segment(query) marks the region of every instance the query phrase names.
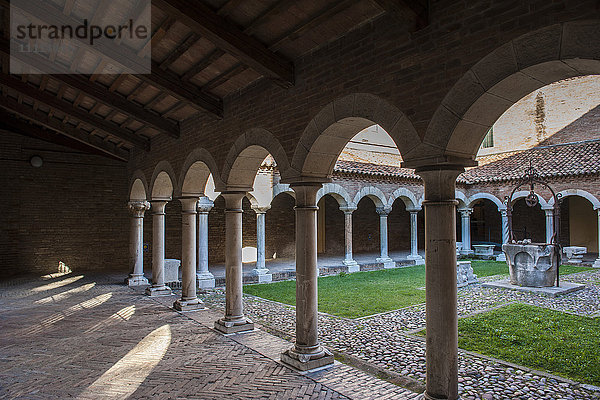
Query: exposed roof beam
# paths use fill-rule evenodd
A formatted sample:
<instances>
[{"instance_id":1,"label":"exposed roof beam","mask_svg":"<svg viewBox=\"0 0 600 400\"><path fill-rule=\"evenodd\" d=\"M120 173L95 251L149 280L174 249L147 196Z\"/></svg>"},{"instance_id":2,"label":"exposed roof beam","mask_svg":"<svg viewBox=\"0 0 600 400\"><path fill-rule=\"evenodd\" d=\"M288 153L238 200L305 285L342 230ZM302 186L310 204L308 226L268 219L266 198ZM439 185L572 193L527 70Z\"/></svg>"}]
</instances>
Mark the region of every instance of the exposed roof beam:
<instances>
[{"instance_id":1,"label":"exposed roof beam","mask_svg":"<svg viewBox=\"0 0 600 400\"><path fill-rule=\"evenodd\" d=\"M153 0L153 4L160 8L168 14L175 17L196 32L235 57L243 63L249 66L262 75L274 81L284 87L291 87L294 82L294 68L291 62L267 49L267 47L252 37L243 33L240 29L226 19L220 16L201 2L195 2L194 7L190 7L187 0Z\"/></svg>"},{"instance_id":2,"label":"exposed roof beam","mask_svg":"<svg viewBox=\"0 0 600 400\"><path fill-rule=\"evenodd\" d=\"M419 30L425 27L429 24L429 9L427 0L373 0L373 2L386 12L402 20L406 20L406 9L408 8L416 17L417 21L416 26L416 30Z\"/></svg>"},{"instance_id":3,"label":"exposed roof beam","mask_svg":"<svg viewBox=\"0 0 600 400\"><path fill-rule=\"evenodd\" d=\"M136 75L139 79L147 80L151 85L168 92L182 101L186 101L197 108L221 117L223 113L221 101L199 90L190 87L179 80L176 74L161 70L156 62L152 62L151 74L143 75ZM148 61L135 56L135 51L121 46L103 46L99 43L85 48L99 57L109 59L112 64L127 70L138 70L141 65ZM34 2L20 2L19 5L24 7L26 11L34 15L46 16L56 23L74 26L78 25L82 22L63 14L61 9L57 8L46 0L39 0ZM189 4L184 2L186 11L195 10L197 5L189 8ZM86 39L74 38L86 45Z\"/></svg>"},{"instance_id":4,"label":"exposed roof beam","mask_svg":"<svg viewBox=\"0 0 600 400\"><path fill-rule=\"evenodd\" d=\"M160 64L160 68L165 70L187 51L191 47L199 40L200 36L192 32L181 44L177 45L176 49L165 58Z\"/></svg>"},{"instance_id":5,"label":"exposed roof beam","mask_svg":"<svg viewBox=\"0 0 600 400\"><path fill-rule=\"evenodd\" d=\"M49 92L42 92L37 88L21 81L4 74L0 74L0 84L10 88L34 100L44 104L49 107L91 126L128 144L145 150L149 150L150 146L149 140L143 138L130 131L120 127L115 124L105 120L97 115L93 115L82 109L75 107L67 101L58 99Z\"/></svg>"},{"instance_id":6,"label":"exposed roof beam","mask_svg":"<svg viewBox=\"0 0 600 400\"><path fill-rule=\"evenodd\" d=\"M17 52L12 55L28 65L45 72L54 71L55 73L50 75L53 79L66 84L82 92L87 96L101 103L118 110L123 113L174 138L179 138L179 129L177 125L129 101L121 95L110 91L102 85L88 80L83 75L71 74L61 74L59 69L51 62L33 53L21 53ZM0 38L0 52L10 56L9 41Z\"/></svg>"},{"instance_id":7,"label":"exposed roof beam","mask_svg":"<svg viewBox=\"0 0 600 400\"><path fill-rule=\"evenodd\" d=\"M63 124L62 121L50 117L46 114L40 111L35 111L30 107L20 103L8 97L0 96L0 107L17 114L25 118L77 141L91 147L120 160L127 161L129 156L129 152L98 137L93 136L83 132L83 131L68 124ZM43 134L39 131L35 131L35 127L17 120L14 116L7 112L0 110L0 121L11 129L25 130L26 132L37 133L49 137L47 132Z\"/></svg>"},{"instance_id":8,"label":"exposed roof beam","mask_svg":"<svg viewBox=\"0 0 600 400\"><path fill-rule=\"evenodd\" d=\"M226 53L220 49L216 49L207 56L194 65L187 71L182 75L180 79L185 82L186 82L205 69L211 64L217 60Z\"/></svg>"}]
</instances>

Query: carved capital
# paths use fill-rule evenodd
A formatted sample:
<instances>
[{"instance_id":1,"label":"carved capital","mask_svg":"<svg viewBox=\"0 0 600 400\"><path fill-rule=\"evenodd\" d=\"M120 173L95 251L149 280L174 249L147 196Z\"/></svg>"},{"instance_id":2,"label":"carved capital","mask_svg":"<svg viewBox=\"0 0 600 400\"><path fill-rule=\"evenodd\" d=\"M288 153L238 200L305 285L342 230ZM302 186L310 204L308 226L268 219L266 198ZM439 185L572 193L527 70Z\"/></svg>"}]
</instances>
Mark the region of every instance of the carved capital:
<instances>
[{"instance_id":1,"label":"carved capital","mask_svg":"<svg viewBox=\"0 0 600 400\"><path fill-rule=\"evenodd\" d=\"M145 211L146 211L150 209L150 203L146 201L132 201L128 202L128 209L131 215L136 218L143 218L144 216Z\"/></svg>"},{"instance_id":2,"label":"carved capital","mask_svg":"<svg viewBox=\"0 0 600 400\"><path fill-rule=\"evenodd\" d=\"M392 210L392 208L388 206L383 206L385 207L378 207L376 208L376 212L381 216L387 216Z\"/></svg>"},{"instance_id":3,"label":"carved capital","mask_svg":"<svg viewBox=\"0 0 600 400\"><path fill-rule=\"evenodd\" d=\"M199 199L197 205L197 211L200 213L208 213L214 206L214 202L209 199L208 197L204 196Z\"/></svg>"},{"instance_id":4,"label":"carved capital","mask_svg":"<svg viewBox=\"0 0 600 400\"><path fill-rule=\"evenodd\" d=\"M256 214L264 214L271 208L270 205L269 206L259 207L252 207Z\"/></svg>"}]
</instances>

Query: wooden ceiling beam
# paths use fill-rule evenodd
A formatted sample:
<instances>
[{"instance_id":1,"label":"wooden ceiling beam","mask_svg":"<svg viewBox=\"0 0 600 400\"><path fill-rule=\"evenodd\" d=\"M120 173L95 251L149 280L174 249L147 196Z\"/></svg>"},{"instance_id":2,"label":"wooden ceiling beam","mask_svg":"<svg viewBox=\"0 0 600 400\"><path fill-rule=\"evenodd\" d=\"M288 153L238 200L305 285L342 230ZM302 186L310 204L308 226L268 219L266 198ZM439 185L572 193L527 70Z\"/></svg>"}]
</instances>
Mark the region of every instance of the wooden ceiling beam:
<instances>
[{"instance_id":1,"label":"wooden ceiling beam","mask_svg":"<svg viewBox=\"0 0 600 400\"><path fill-rule=\"evenodd\" d=\"M147 81L152 85L171 94L175 92L177 98L188 103L198 109L209 112L220 118L223 114L222 104L220 100L201 91L190 87L179 80L178 76L170 71L162 71L157 63L151 62L151 74L135 75L139 78ZM132 55L132 50L122 46L87 46L87 50L102 58L107 58L114 65L127 70L137 70L142 65L149 61ZM63 14L61 9L56 7L46 0L40 0L35 2L21 2L26 11L34 15L46 15L56 23L74 26L79 25L80 21ZM193 7L189 7L189 3L185 2L184 11L194 10L198 8L199 3ZM85 39L75 38L83 44L87 45Z\"/></svg>"},{"instance_id":2,"label":"wooden ceiling beam","mask_svg":"<svg viewBox=\"0 0 600 400\"><path fill-rule=\"evenodd\" d=\"M182 75L180 79L184 82L187 82L196 75L205 69L211 64L217 60L226 53L220 49L216 49L203 59L198 62Z\"/></svg>"},{"instance_id":3,"label":"wooden ceiling beam","mask_svg":"<svg viewBox=\"0 0 600 400\"><path fill-rule=\"evenodd\" d=\"M38 68L46 72L53 71L57 73L49 75L51 78L74 88L80 91L85 95L105 105L118 110L123 113L130 116L139 121L156 129L160 132L175 138L179 138L179 127L175 124L163 118L159 115L151 112L129 101L125 98L117 93L111 91L99 83L93 82L87 79L84 75L72 74L61 74L59 69L52 63L33 53L16 53L15 57L28 65ZM9 54L9 43L4 39L0 39L0 53Z\"/></svg>"},{"instance_id":4,"label":"wooden ceiling beam","mask_svg":"<svg viewBox=\"0 0 600 400\"><path fill-rule=\"evenodd\" d=\"M171 53L160 63L159 67L163 70L165 70L172 64L180 57L189 50L189 48L193 46L200 38L200 36L192 32L182 43L177 46L175 50Z\"/></svg>"},{"instance_id":5,"label":"wooden ceiling beam","mask_svg":"<svg viewBox=\"0 0 600 400\"><path fill-rule=\"evenodd\" d=\"M0 74L0 85L5 86L22 94L70 117L78 120L120 140L128 144L141 149L146 150L150 150L150 144L149 140L143 138L128 130L121 128L115 124L105 120L96 115L93 115L82 109L75 107L67 101L59 99L50 93L41 91L36 87L4 74Z\"/></svg>"},{"instance_id":6,"label":"wooden ceiling beam","mask_svg":"<svg viewBox=\"0 0 600 400\"><path fill-rule=\"evenodd\" d=\"M69 144L53 138L51 133L42 129L36 125L31 125L23 121L19 121L12 113L57 132L65 137L117 159L127 161L129 157L128 151L94 136L88 134L81 130L70 125L64 124L59 120L50 117L46 114L40 111L35 111L27 106L7 97L0 96L0 107L6 111L0 110L0 125L5 129L55 143L69 146Z\"/></svg>"},{"instance_id":7,"label":"wooden ceiling beam","mask_svg":"<svg viewBox=\"0 0 600 400\"><path fill-rule=\"evenodd\" d=\"M154 0L153 4L191 28L194 32L206 38L222 49L267 78L271 79L282 87L291 87L294 83L294 67L290 61L271 51L263 44L254 38L245 34L236 26L213 11L207 6L201 2L196 2L192 8L186 0Z\"/></svg>"}]
</instances>

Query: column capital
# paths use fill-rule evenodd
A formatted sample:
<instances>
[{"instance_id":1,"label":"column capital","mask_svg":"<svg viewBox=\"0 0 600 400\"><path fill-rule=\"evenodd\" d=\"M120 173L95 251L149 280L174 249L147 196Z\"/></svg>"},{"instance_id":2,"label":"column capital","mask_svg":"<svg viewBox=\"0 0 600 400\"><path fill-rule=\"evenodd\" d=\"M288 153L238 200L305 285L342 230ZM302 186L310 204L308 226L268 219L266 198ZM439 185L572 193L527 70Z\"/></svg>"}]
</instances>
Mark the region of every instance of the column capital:
<instances>
[{"instance_id":1,"label":"column capital","mask_svg":"<svg viewBox=\"0 0 600 400\"><path fill-rule=\"evenodd\" d=\"M302 182L289 185L295 193L296 205L296 209L301 209L305 208L310 209L316 209L317 205L317 195L318 191L322 188L322 183L317 183Z\"/></svg>"},{"instance_id":2,"label":"column capital","mask_svg":"<svg viewBox=\"0 0 600 400\"><path fill-rule=\"evenodd\" d=\"M168 202L168 200L152 200L150 201L151 207L151 211L153 215L164 215L165 213L165 209L166 205Z\"/></svg>"},{"instance_id":3,"label":"column capital","mask_svg":"<svg viewBox=\"0 0 600 400\"><path fill-rule=\"evenodd\" d=\"M234 212L232 211L238 212L242 212L242 201L245 196L247 192L239 191L228 191L220 193L225 201L225 209L227 213L227 211Z\"/></svg>"},{"instance_id":4,"label":"column capital","mask_svg":"<svg viewBox=\"0 0 600 400\"><path fill-rule=\"evenodd\" d=\"M344 212L344 214L351 214L358 209L357 208L356 206L350 206L346 205L348 206L341 206L339 207L340 211Z\"/></svg>"},{"instance_id":5,"label":"column capital","mask_svg":"<svg viewBox=\"0 0 600 400\"><path fill-rule=\"evenodd\" d=\"M407 211L412 214L416 214L423 209L420 207L408 207L410 208L406 208L406 212Z\"/></svg>"},{"instance_id":6,"label":"column capital","mask_svg":"<svg viewBox=\"0 0 600 400\"><path fill-rule=\"evenodd\" d=\"M252 208L258 216L259 213L260 214L264 214L272 207L269 205L267 206L260 206L252 207Z\"/></svg>"},{"instance_id":7,"label":"column capital","mask_svg":"<svg viewBox=\"0 0 600 400\"><path fill-rule=\"evenodd\" d=\"M463 217L470 216L472 214L473 210L472 208L463 208L458 210L461 214Z\"/></svg>"},{"instance_id":8,"label":"column capital","mask_svg":"<svg viewBox=\"0 0 600 400\"><path fill-rule=\"evenodd\" d=\"M199 197L197 196L183 196L178 199L180 202L182 206L182 214L197 214L196 207Z\"/></svg>"},{"instance_id":9,"label":"column capital","mask_svg":"<svg viewBox=\"0 0 600 400\"><path fill-rule=\"evenodd\" d=\"M146 201L130 201L127 205L130 213L133 217L138 218L143 218L145 211L149 210L150 208L150 203Z\"/></svg>"},{"instance_id":10,"label":"column capital","mask_svg":"<svg viewBox=\"0 0 600 400\"><path fill-rule=\"evenodd\" d=\"M428 167L419 167L416 172L424 182L425 192L424 196L425 200L434 201L442 201L455 198L456 179L460 174L464 172L464 167L457 165L435 165Z\"/></svg>"},{"instance_id":11,"label":"column capital","mask_svg":"<svg viewBox=\"0 0 600 400\"><path fill-rule=\"evenodd\" d=\"M197 212L202 213L208 213L214 206L214 202L207 197L208 196L202 196L204 197L200 197L197 203Z\"/></svg>"},{"instance_id":12,"label":"column capital","mask_svg":"<svg viewBox=\"0 0 600 400\"><path fill-rule=\"evenodd\" d=\"M381 207L376 207L376 212L381 216L386 216L392 211L392 207L388 206L385 206Z\"/></svg>"},{"instance_id":13,"label":"column capital","mask_svg":"<svg viewBox=\"0 0 600 400\"><path fill-rule=\"evenodd\" d=\"M554 213L554 208L542 208L542 209L545 213L548 216L552 216Z\"/></svg>"}]
</instances>

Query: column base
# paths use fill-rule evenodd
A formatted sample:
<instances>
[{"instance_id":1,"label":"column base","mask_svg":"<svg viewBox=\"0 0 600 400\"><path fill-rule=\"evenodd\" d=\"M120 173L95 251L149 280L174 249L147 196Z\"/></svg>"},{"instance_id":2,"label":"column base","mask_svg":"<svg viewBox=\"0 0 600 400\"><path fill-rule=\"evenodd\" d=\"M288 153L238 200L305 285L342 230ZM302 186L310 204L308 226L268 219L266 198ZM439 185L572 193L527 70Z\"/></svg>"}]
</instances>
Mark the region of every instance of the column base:
<instances>
[{"instance_id":1,"label":"column base","mask_svg":"<svg viewBox=\"0 0 600 400\"><path fill-rule=\"evenodd\" d=\"M348 268L348 271L346 272L351 273L358 272L360 271L360 267L358 263L354 260L350 259L352 260L344 260L342 264Z\"/></svg>"},{"instance_id":2,"label":"column base","mask_svg":"<svg viewBox=\"0 0 600 400\"><path fill-rule=\"evenodd\" d=\"M396 264L395 261L388 257L389 258L377 258L375 262L382 263L385 269L396 268Z\"/></svg>"},{"instance_id":3,"label":"column base","mask_svg":"<svg viewBox=\"0 0 600 400\"><path fill-rule=\"evenodd\" d=\"M150 284L147 278L143 275L135 275L131 274L128 278L125 278L125 283L129 286L145 286Z\"/></svg>"},{"instance_id":4,"label":"column base","mask_svg":"<svg viewBox=\"0 0 600 400\"><path fill-rule=\"evenodd\" d=\"M462 249L464 250L460 250L460 255L463 256L469 256L474 255L474 251L472 250L466 250Z\"/></svg>"},{"instance_id":5,"label":"column base","mask_svg":"<svg viewBox=\"0 0 600 400\"><path fill-rule=\"evenodd\" d=\"M506 257L504 253L503 252L501 253L497 256L496 256L495 260L498 261L506 261Z\"/></svg>"},{"instance_id":6,"label":"column base","mask_svg":"<svg viewBox=\"0 0 600 400\"><path fill-rule=\"evenodd\" d=\"M297 370L306 371L325 366L330 365L334 363L334 356L329 350L319 345L318 351L313 353L301 353L297 352L295 347L292 348L282 353L280 358L283 363Z\"/></svg>"},{"instance_id":7,"label":"column base","mask_svg":"<svg viewBox=\"0 0 600 400\"><path fill-rule=\"evenodd\" d=\"M185 300L179 299L174 302L173 307L175 309L183 312L192 311L205 310L207 309L204 304L200 299L196 298L197 299Z\"/></svg>"},{"instance_id":8,"label":"column base","mask_svg":"<svg viewBox=\"0 0 600 400\"><path fill-rule=\"evenodd\" d=\"M414 261L414 265L425 265L425 261L423 257L417 254L418 255L412 255L412 254L407 257L408 260L412 260Z\"/></svg>"},{"instance_id":9,"label":"column base","mask_svg":"<svg viewBox=\"0 0 600 400\"><path fill-rule=\"evenodd\" d=\"M209 272L207 273L198 273L196 274L197 280L197 288L201 290L210 289L215 288L215 279L213 274Z\"/></svg>"},{"instance_id":10,"label":"column base","mask_svg":"<svg viewBox=\"0 0 600 400\"><path fill-rule=\"evenodd\" d=\"M224 318L215 321L214 325L214 329L222 333L227 334L249 331L254 330L254 324L249 318L243 317L241 319L233 321L229 321Z\"/></svg>"},{"instance_id":11,"label":"column base","mask_svg":"<svg viewBox=\"0 0 600 400\"><path fill-rule=\"evenodd\" d=\"M254 269L251 271L251 275L254 276L258 277L258 283L268 283L272 282L272 274L270 274L268 269L264 268L265 269Z\"/></svg>"},{"instance_id":12,"label":"column base","mask_svg":"<svg viewBox=\"0 0 600 400\"><path fill-rule=\"evenodd\" d=\"M158 287L152 286L147 288L145 292L148 296L154 297L159 296L170 296L172 293L171 288L168 287L163 285L164 286L156 286Z\"/></svg>"},{"instance_id":13,"label":"column base","mask_svg":"<svg viewBox=\"0 0 600 400\"><path fill-rule=\"evenodd\" d=\"M426 393L421 394L418 396L417 396L416 400L459 400L461 399L460 396L454 399L450 399L445 397L443 398L433 397L429 395L425 392Z\"/></svg>"},{"instance_id":14,"label":"column base","mask_svg":"<svg viewBox=\"0 0 600 400\"><path fill-rule=\"evenodd\" d=\"M592 265L592 267L596 268L600 268L600 258L596 259L595 261Z\"/></svg>"}]
</instances>

